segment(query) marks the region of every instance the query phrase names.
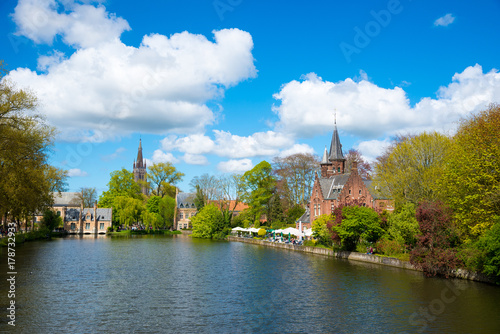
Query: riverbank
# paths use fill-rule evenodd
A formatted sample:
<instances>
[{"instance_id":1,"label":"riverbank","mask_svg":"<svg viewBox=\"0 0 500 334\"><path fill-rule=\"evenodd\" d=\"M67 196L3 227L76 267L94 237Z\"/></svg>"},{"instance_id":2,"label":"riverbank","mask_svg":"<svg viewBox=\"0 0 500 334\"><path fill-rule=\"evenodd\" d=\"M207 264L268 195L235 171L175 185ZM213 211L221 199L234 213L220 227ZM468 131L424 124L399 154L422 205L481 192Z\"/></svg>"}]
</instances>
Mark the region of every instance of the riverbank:
<instances>
[{"instance_id":1,"label":"riverbank","mask_svg":"<svg viewBox=\"0 0 500 334\"><path fill-rule=\"evenodd\" d=\"M371 263L404 269L418 271L423 271L414 267L409 261L403 261L395 258L382 256L372 255L363 253L342 251L338 252L334 252L333 249L322 248L318 247L304 246L280 243L270 242L266 240L259 240L232 236L228 236L229 241L241 242L268 247L284 249L327 256L346 260ZM448 275L453 278L457 278L486 283L493 284L498 284L492 279L482 274L461 269L457 269Z\"/></svg>"},{"instance_id":2,"label":"riverbank","mask_svg":"<svg viewBox=\"0 0 500 334\"><path fill-rule=\"evenodd\" d=\"M122 230L123 231L115 232L107 232L106 235L111 236L120 236L139 235L170 235L183 234L179 231L161 230Z\"/></svg>"}]
</instances>

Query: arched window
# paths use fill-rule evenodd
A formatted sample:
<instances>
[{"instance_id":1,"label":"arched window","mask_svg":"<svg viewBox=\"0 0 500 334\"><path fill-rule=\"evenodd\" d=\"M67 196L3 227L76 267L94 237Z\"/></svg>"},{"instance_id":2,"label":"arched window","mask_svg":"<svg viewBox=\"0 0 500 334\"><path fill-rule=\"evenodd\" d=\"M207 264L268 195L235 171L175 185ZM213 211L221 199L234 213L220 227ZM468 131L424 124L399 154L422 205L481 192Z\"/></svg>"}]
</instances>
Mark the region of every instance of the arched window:
<instances>
[{"instance_id":1,"label":"arched window","mask_svg":"<svg viewBox=\"0 0 500 334\"><path fill-rule=\"evenodd\" d=\"M184 205L181 203L179 207L182 208L184 208Z\"/></svg>"}]
</instances>

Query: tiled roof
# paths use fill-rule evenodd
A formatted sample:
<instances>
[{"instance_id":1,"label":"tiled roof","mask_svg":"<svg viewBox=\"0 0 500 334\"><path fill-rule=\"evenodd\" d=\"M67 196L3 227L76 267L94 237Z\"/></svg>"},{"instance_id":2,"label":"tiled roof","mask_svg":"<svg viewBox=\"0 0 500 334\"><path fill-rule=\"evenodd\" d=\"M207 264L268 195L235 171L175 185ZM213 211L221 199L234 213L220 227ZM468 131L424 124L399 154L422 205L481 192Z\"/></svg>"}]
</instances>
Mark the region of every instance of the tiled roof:
<instances>
[{"instance_id":1,"label":"tiled roof","mask_svg":"<svg viewBox=\"0 0 500 334\"><path fill-rule=\"evenodd\" d=\"M322 192L324 199L330 199L334 200L338 198L339 193L338 189L342 189L346 182L348 181L350 174L339 174L333 176L329 178L320 178L319 180Z\"/></svg>"},{"instance_id":2,"label":"tiled roof","mask_svg":"<svg viewBox=\"0 0 500 334\"><path fill-rule=\"evenodd\" d=\"M98 218L98 220L102 220L107 221L111 220L112 214L112 209L110 208L97 208L96 214ZM81 210L82 209L72 208L73 209L68 209L66 212L65 220L68 221L78 221L79 219L79 214ZM84 208L83 211L83 219L85 222L85 217L87 213L90 213L92 218L93 218L94 212L94 208Z\"/></svg>"},{"instance_id":3,"label":"tiled roof","mask_svg":"<svg viewBox=\"0 0 500 334\"><path fill-rule=\"evenodd\" d=\"M71 205L72 202L74 202L75 197L80 193L76 192L63 192L59 193L55 192L53 194L54 202L54 206L67 206ZM76 207L79 204L75 204Z\"/></svg>"},{"instance_id":4,"label":"tiled roof","mask_svg":"<svg viewBox=\"0 0 500 334\"><path fill-rule=\"evenodd\" d=\"M306 223L310 223L310 212L309 207L307 207L305 212L304 213L298 220L298 222Z\"/></svg>"},{"instance_id":5,"label":"tiled roof","mask_svg":"<svg viewBox=\"0 0 500 334\"><path fill-rule=\"evenodd\" d=\"M181 193L177 194L177 207L180 208L196 208L194 203L195 195L194 193Z\"/></svg>"}]
</instances>

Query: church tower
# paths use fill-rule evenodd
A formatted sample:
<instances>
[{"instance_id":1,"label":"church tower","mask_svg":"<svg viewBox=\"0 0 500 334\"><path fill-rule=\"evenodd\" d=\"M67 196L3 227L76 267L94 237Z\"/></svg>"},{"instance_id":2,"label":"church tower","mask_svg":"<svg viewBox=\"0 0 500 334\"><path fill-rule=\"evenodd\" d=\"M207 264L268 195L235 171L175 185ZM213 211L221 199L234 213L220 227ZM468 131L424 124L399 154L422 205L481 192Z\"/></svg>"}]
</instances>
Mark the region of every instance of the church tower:
<instances>
[{"instance_id":1,"label":"church tower","mask_svg":"<svg viewBox=\"0 0 500 334\"><path fill-rule=\"evenodd\" d=\"M332 135L332 139L330 145L330 151L328 152L326 146L323 156L320 166L321 166L321 176L324 178L328 178L333 176L337 174L341 174L345 173L345 159L342 152L342 147L339 136L335 118L334 127L334 131Z\"/></svg>"},{"instance_id":2,"label":"church tower","mask_svg":"<svg viewBox=\"0 0 500 334\"><path fill-rule=\"evenodd\" d=\"M134 161L133 168L134 180L139 184L141 188L141 192L146 195L148 195L148 190L145 184L147 180L146 173L146 162L144 158L143 160L142 150L142 146L141 139L140 139L137 157L136 161ZM144 181L142 182L139 181Z\"/></svg>"}]
</instances>

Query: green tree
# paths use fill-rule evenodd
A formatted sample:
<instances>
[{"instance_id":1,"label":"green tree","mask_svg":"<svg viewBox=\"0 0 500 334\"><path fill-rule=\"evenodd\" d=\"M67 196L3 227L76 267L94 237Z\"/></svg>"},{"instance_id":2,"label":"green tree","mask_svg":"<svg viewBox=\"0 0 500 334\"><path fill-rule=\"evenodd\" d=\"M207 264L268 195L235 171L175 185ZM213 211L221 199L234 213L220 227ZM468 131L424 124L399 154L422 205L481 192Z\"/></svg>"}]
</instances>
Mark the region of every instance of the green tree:
<instances>
[{"instance_id":1,"label":"green tree","mask_svg":"<svg viewBox=\"0 0 500 334\"><path fill-rule=\"evenodd\" d=\"M152 195L147 201L146 204L146 210L151 213L159 213L159 205L161 201L162 198L159 196Z\"/></svg>"},{"instance_id":2,"label":"green tree","mask_svg":"<svg viewBox=\"0 0 500 334\"><path fill-rule=\"evenodd\" d=\"M164 223L165 228L171 228L173 225L174 216L175 208L176 203L174 198L168 196L164 196L159 203L158 208L160 216L161 216Z\"/></svg>"},{"instance_id":3,"label":"green tree","mask_svg":"<svg viewBox=\"0 0 500 334\"><path fill-rule=\"evenodd\" d=\"M276 192L275 191L269 201L267 217L267 220L270 225L273 224L285 221L285 217L283 211L280 195Z\"/></svg>"},{"instance_id":4,"label":"green tree","mask_svg":"<svg viewBox=\"0 0 500 334\"><path fill-rule=\"evenodd\" d=\"M496 216L500 216L500 105L492 105L487 109L462 121L458 130L453 140L449 156L447 160L442 179L438 184L445 202L453 209L455 217L463 231L465 237L476 238L492 226Z\"/></svg>"},{"instance_id":5,"label":"green tree","mask_svg":"<svg viewBox=\"0 0 500 334\"><path fill-rule=\"evenodd\" d=\"M37 98L32 92L16 88L15 84L3 76L8 72L4 69L3 61L0 61L0 217L4 217L4 224L9 216L14 221L18 222L22 219L29 220L35 212L43 211L52 205L53 201L52 191L64 191L67 186L66 182L67 172L49 165L48 160L56 133L55 128L48 126L41 115L36 113L37 103Z\"/></svg>"},{"instance_id":6,"label":"green tree","mask_svg":"<svg viewBox=\"0 0 500 334\"><path fill-rule=\"evenodd\" d=\"M388 218L388 233L391 238L399 243L400 246L406 245L413 246L416 241L416 236L420 233L419 226L415 216L416 212L416 206L412 203L408 202L401 207L398 212L391 214Z\"/></svg>"},{"instance_id":7,"label":"green tree","mask_svg":"<svg viewBox=\"0 0 500 334\"><path fill-rule=\"evenodd\" d=\"M50 209L46 209L43 214L43 217L41 221L42 227L42 228L46 228L50 232L54 230L54 229L63 225L63 221L61 217L57 215L54 211Z\"/></svg>"},{"instance_id":8,"label":"green tree","mask_svg":"<svg viewBox=\"0 0 500 334\"><path fill-rule=\"evenodd\" d=\"M195 186L196 190L196 196L194 200L194 203L198 211L201 211L205 205L205 196L201 188L198 184Z\"/></svg>"},{"instance_id":9,"label":"green tree","mask_svg":"<svg viewBox=\"0 0 500 334\"><path fill-rule=\"evenodd\" d=\"M116 197L127 197L135 199L142 199L141 191L140 187L134 180L133 173L123 168L122 169L111 172L110 176L111 176L110 180L107 185L108 185L108 190L104 191L99 198L99 206L102 207L108 207L106 208L114 207L113 204Z\"/></svg>"},{"instance_id":10,"label":"green tree","mask_svg":"<svg viewBox=\"0 0 500 334\"><path fill-rule=\"evenodd\" d=\"M381 220L377 212L370 208L357 206L346 206L342 208L342 219L341 224L332 226L332 230L338 234L344 249L351 251L356 249L356 245L362 241L369 242L375 242L383 235L384 231L380 226Z\"/></svg>"},{"instance_id":11,"label":"green tree","mask_svg":"<svg viewBox=\"0 0 500 334\"><path fill-rule=\"evenodd\" d=\"M155 163L148 167L147 179L150 184L152 194L158 196L163 197L167 195L171 197L175 197L175 184L180 181L181 181L184 174L180 172L169 162L165 163Z\"/></svg>"},{"instance_id":12,"label":"green tree","mask_svg":"<svg viewBox=\"0 0 500 334\"><path fill-rule=\"evenodd\" d=\"M222 232L225 228L223 218L218 208L214 204L209 204L204 207L198 214L191 218L192 227L192 237L201 238L211 238L215 236L218 232Z\"/></svg>"},{"instance_id":13,"label":"green tree","mask_svg":"<svg viewBox=\"0 0 500 334\"><path fill-rule=\"evenodd\" d=\"M429 133L425 132L417 136L411 136L402 138L390 148L388 154L378 159L378 161L375 165L375 169L373 186L379 191L387 192L385 195L395 200L397 208L407 202L410 202L416 205L420 202L426 200L434 200L438 199L438 192L436 188L436 182L441 176L450 146L450 138L436 132Z\"/></svg>"},{"instance_id":14,"label":"green tree","mask_svg":"<svg viewBox=\"0 0 500 334\"><path fill-rule=\"evenodd\" d=\"M312 223L313 237L321 244L328 246L332 246L332 233L328 226L332 220L332 215L322 214L315 219Z\"/></svg>"},{"instance_id":15,"label":"green tree","mask_svg":"<svg viewBox=\"0 0 500 334\"><path fill-rule=\"evenodd\" d=\"M273 194L273 191L276 185L276 182L272 174L272 167L268 162L262 161L249 171L245 172L241 179L241 186L242 192L241 199L248 204L253 215L253 220L258 221L263 213L267 211L269 200Z\"/></svg>"},{"instance_id":16,"label":"green tree","mask_svg":"<svg viewBox=\"0 0 500 334\"><path fill-rule=\"evenodd\" d=\"M122 225L130 226L137 223L141 220L142 214L145 209L145 207L142 201L138 199L130 197L122 196L118 196L114 198L112 208L113 206L113 212L114 220L119 222Z\"/></svg>"},{"instance_id":17,"label":"green tree","mask_svg":"<svg viewBox=\"0 0 500 334\"><path fill-rule=\"evenodd\" d=\"M286 220L288 224L292 224L296 222L297 218L298 219L305 213L306 209L305 209L300 205L296 204L290 208L286 214Z\"/></svg>"}]
</instances>

